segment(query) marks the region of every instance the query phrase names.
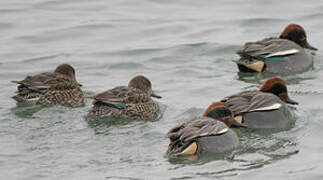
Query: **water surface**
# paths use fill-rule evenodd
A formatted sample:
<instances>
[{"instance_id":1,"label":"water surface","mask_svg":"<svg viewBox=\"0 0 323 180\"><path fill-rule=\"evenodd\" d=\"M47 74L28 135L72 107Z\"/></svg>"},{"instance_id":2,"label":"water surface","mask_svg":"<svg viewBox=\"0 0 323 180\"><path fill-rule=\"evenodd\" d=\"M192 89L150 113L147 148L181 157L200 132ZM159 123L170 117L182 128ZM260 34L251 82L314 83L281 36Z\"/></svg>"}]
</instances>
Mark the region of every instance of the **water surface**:
<instances>
[{"instance_id":1,"label":"water surface","mask_svg":"<svg viewBox=\"0 0 323 180\"><path fill-rule=\"evenodd\" d=\"M199 115L212 102L239 91L249 89L256 89L263 81L262 74L249 77L239 76L236 65L231 61L237 58L235 52L244 42L257 40L271 36L277 36L288 23L299 23L306 29L309 41L313 46L322 49L323 2L313 0L307 1L297 0L293 1L209 0L180 0L176 1L164 0L91 0L36 0L32 1L2 0L0 4L0 99L0 179L156 179L261 179L322 179L323 173L322 139L323 135L322 107L323 89L322 51L317 51L314 56L314 68L304 73L282 77L287 81L291 97L301 103L293 111L296 117L294 126L290 130L274 133L254 133L238 132L241 136L241 144L239 148L223 156L201 158L193 163L172 162L165 154L168 142L165 136L168 130L189 117ZM11 97L17 88L9 80L19 80L29 75L52 70L60 63L70 63L76 68L78 80L87 94L95 94L118 85L126 85L133 76L142 74L150 78L154 88L164 99L158 100L162 114L156 121L115 123L111 122L88 122L83 117L91 106L91 100L86 100L86 106L79 108L72 108L57 106L48 108L34 107L17 107L15 102Z\"/></svg>"}]
</instances>

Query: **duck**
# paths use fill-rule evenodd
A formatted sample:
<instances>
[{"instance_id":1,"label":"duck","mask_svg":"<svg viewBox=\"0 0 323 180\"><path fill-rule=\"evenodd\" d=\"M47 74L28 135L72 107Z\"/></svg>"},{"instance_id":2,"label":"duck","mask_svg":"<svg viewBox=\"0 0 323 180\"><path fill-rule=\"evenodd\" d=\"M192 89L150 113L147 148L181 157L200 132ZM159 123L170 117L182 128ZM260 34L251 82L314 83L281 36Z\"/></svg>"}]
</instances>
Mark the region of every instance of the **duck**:
<instances>
[{"instance_id":1,"label":"duck","mask_svg":"<svg viewBox=\"0 0 323 180\"><path fill-rule=\"evenodd\" d=\"M18 84L16 94L12 98L19 103L30 105L41 105L45 106L56 105L62 105L66 106L75 107L82 106L84 103L84 95L81 89L81 85L76 80L75 69L69 64L61 64L52 72L46 72L38 74L31 76L26 76L25 79L19 81L15 80L11 81L13 83Z\"/></svg>"},{"instance_id":2,"label":"duck","mask_svg":"<svg viewBox=\"0 0 323 180\"><path fill-rule=\"evenodd\" d=\"M93 98L93 106L88 113L86 117L89 118L106 118L108 117L116 119L125 119L142 120L146 120L153 119L159 110L158 105L152 98L152 97L160 99L161 97L152 91L152 84L148 78L142 75L138 75L131 79L127 86L119 86L103 92L89 98Z\"/></svg>"},{"instance_id":3,"label":"duck","mask_svg":"<svg viewBox=\"0 0 323 180\"><path fill-rule=\"evenodd\" d=\"M294 74L306 71L312 67L313 63L313 58L308 55L304 49L305 48L316 51L318 49L310 45L307 40L307 36L305 31L303 27L297 24L289 24L282 32L279 37L274 37L266 38L262 40L254 42L248 42L241 48L236 52L240 56L239 60L235 61L237 65L240 72L266 72L274 74Z\"/></svg>"},{"instance_id":4,"label":"duck","mask_svg":"<svg viewBox=\"0 0 323 180\"><path fill-rule=\"evenodd\" d=\"M182 155L194 155L208 153L220 153L232 150L239 146L239 141L238 137L235 132L228 127L245 127L240 123L239 123L233 118L233 114L229 107L222 102L213 102L204 112L202 116L194 117L187 120L171 129L166 135L170 142L168 146L167 153L169 155L181 156Z\"/></svg>"},{"instance_id":5,"label":"duck","mask_svg":"<svg viewBox=\"0 0 323 180\"><path fill-rule=\"evenodd\" d=\"M224 98L220 101L224 103L232 110L235 120L240 123L251 129L282 129L287 128L289 124L293 121L293 117L291 112L289 108L286 104L297 105L299 103L291 99L288 95L287 87L285 81L278 77L272 77L264 82L260 89L261 90L245 91Z\"/></svg>"}]
</instances>

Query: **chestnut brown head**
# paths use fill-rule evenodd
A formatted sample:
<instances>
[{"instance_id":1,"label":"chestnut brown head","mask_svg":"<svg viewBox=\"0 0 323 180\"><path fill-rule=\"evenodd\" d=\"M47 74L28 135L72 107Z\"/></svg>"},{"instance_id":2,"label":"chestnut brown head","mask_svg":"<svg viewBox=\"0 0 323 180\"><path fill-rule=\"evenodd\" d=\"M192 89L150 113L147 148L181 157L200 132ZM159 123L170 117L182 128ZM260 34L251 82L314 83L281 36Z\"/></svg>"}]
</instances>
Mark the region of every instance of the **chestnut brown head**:
<instances>
[{"instance_id":1,"label":"chestnut brown head","mask_svg":"<svg viewBox=\"0 0 323 180\"><path fill-rule=\"evenodd\" d=\"M260 91L265 92L273 93L274 94L280 98L283 101L290 104L297 104L299 103L289 98L287 88L285 81L281 79L278 77L275 77L268 79L262 86L260 90Z\"/></svg>"},{"instance_id":2,"label":"chestnut brown head","mask_svg":"<svg viewBox=\"0 0 323 180\"><path fill-rule=\"evenodd\" d=\"M315 50L317 50L318 49L312 46L307 42L307 38L306 33L304 29L304 28L297 24L289 24L284 30L281 34L280 37L282 39L287 39L292 41L296 43L301 46L301 47L310 49Z\"/></svg>"}]
</instances>

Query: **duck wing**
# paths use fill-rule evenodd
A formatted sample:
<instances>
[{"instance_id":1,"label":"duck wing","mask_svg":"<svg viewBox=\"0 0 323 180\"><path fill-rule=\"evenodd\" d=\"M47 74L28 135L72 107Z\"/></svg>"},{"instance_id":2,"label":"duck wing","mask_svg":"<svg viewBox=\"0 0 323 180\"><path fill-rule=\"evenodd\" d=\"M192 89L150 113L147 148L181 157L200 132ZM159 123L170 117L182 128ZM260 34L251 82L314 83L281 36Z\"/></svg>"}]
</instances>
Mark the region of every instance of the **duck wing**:
<instances>
[{"instance_id":1,"label":"duck wing","mask_svg":"<svg viewBox=\"0 0 323 180\"><path fill-rule=\"evenodd\" d=\"M254 71L260 72L263 71L265 62L266 63L280 62L284 61L283 57L296 54L303 50L301 47L292 41L284 39L276 38L267 38L260 41L246 43L242 48L237 51L237 53L241 58L236 62L239 67L243 66Z\"/></svg>"},{"instance_id":2,"label":"duck wing","mask_svg":"<svg viewBox=\"0 0 323 180\"><path fill-rule=\"evenodd\" d=\"M24 80L18 81L11 81L14 83L20 84L20 88L27 88L34 91L39 92L43 92L49 89L63 88L67 88L72 86L76 86L78 82L76 82L64 75L58 73L52 72L45 72L47 73L42 73L37 75L31 76L27 76Z\"/></svg>"},{"instance_id":3,"label":"duck wing","mask_svg":"<svg viewBox=\"0 0 323 180\"><path fill-rule=\"evenodd\" d=\"M196 117L191 119L190 119L179 125L170 130L167 134L167 136L170 140L170 141L167 152L169 154L176 154L181 152L187 147L196 139L200 137L211 136L219 135L222 134L226 133L229 129L225 124L217 120L211 119L213 118L203 117Z\"/></svg>"},{"instance_id":4,"label":"duck wing","mask_svg":"<svg viewBox=\"0 0 323 180\"><path fill-rule=\"evenodd\" d=\"M238 93L231 96L226 97L221 101L223 102L228 106L235 116L243 113L250 112L258 110L269 110L276 109L280 107L278 104L281 104L282 102L278 97L270 93L266 93L259 91L246 91L244 92Z\"/></svg>"},{"instance_id":5,"label":"duck wing","mask_svg":"<svg viewBox=\"0 0 323 180\"><path fill-rule=\"evenodd\" d=\"M199 137L217 135L222 134L226 132L228 128L225 124L217 120L211 119L213 118L203 117L199 117L188 120L172 129L167 133L167 137L171 139L171 141L174 141L179 140L183 142L190 142L190 141Z\"/></svg>"},{"instance_id":6,"label":"duck wing","mask_svg":"<svg viewBox=\"0 0 323 180\"><path fill-rule=\"evenodd\" d=\"M126 104L131 103L142 103L147 102L151 99L147 94L140 90L139 89L126 86L119 86L114 88L98 94L91 98L95 99L94 100L93 104L102 104L111 105L117 108L122 109L126 108Z\"/></svg>"},{"instance_id":7,"label":"duck wing","mask_svg":"<svg viewBox=\"0 0 323 180\"><path fill-rule=\"evenodd\" d=\"M237 54L241 56L242 57L251 57L255 58L264 59L271 57L278 56L284 56L294 54L296 54L301 47L292 41L284 39L276 38L267 38L262 40L254 42L247 42L242 48L237 51Z\"/></svg>"}]
</instances>

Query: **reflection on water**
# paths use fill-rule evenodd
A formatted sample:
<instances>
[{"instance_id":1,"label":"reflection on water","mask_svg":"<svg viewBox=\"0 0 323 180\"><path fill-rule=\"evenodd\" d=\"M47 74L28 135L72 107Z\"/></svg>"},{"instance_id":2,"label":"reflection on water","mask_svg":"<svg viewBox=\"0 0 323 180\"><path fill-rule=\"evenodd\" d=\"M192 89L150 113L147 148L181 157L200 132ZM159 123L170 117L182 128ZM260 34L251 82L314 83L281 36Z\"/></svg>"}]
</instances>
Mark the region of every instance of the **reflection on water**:
<instances>
[{"instance_id":1,"label":"reflection on water","mask_svg":"<svg viewBox=\"0 0 323 180\"><path fill-rule=\"evenodd\" d=\"M239 156L243 156L245 154L255 153L259 153L268 156L273 160L276 156L282 158L285 156L282 154L289 155L285 157L298 152L298 150L291 149L292 153L288 151L288 147L296 147L296 142L293 142L294 137L289 137L289 139L281 138L274 133L278 133L282 131L287 131L292 128L293 128L295 124L295 119L283 129L256 129L234 128L234 129L238 136L240 141L240 147L234 150L222 153L207 153L199 154L191 156L169 156L169 161L173 163L197 163L220 159L229 159L233 161L239 161ZM285 152L280 151L284 149Z\"/></svg>"},{"instance_id":2,"label":"reflection on water","mask_svg":"<svg viewBox=\"0 0 323 180\"><path fill-rule=\"evenodd\" d=\"M238 136L240 141L239 147L233 150L222 153L207 153L191 155L182 155L178 156L172 155L168 156L164 155L170 163L174 165L174 169L184 169L188 166L209 166L209 164L213 164L211 169L205 170L200 170L195 173L190 173L183 177L176 177L179 179L184 178L203 178L201 177L219 178L236 176L241 172L261 168L274 162L292 157L294 155L299 153L298 143L295 134L287 132L295 127L297 116L293 113L293 120L283 129L254 129L236 128L234 129ZM201 114L201 110L192 108L187 110L183 114L179 115L183 117ZM291 107L293 111L297 110L295 107Z\"/></svg>"},{"instance_id":3,"label":"reflection on water","mask_svg":"<svg viewBox=\"0 0 323 180\"><path fill-rule=\"evenodd\" d=\"M289 158L299 152L297 148L297 144L293 138L289 137L288 139L282 138L276 135L266 135L250 134L246 134L240 138L241 143L240 147L235 150L229 152L213 154L205 154L201 155L185 156L169 157L169 162L176 165L180 168L179 164L188 165L192 165L192 164L200 166L206 165L214 161L218 161L217 165L215 165L214 169L206 172L200 172L190 177L211 177L215 178L231 176L235 176L239 174L239 172L244 171L261 168L267 165L285 158ZM224 161L231 163L231 167L221 166L223 162Z\"/></svg>"},{"instance_id":4,"label":"reflection on water","mask_svg":"<svg viewBox=\"0 0 323 180\"><path fill-rule=\"evenodd\" d=\"M21 118L32 118L33 114L38 112L39 111L44 108L44 106L38 105L29 105L18 103L17 102L17 106L13 108L11 108L11 111L17 116Z\"/></svg>"}]
</instances>

